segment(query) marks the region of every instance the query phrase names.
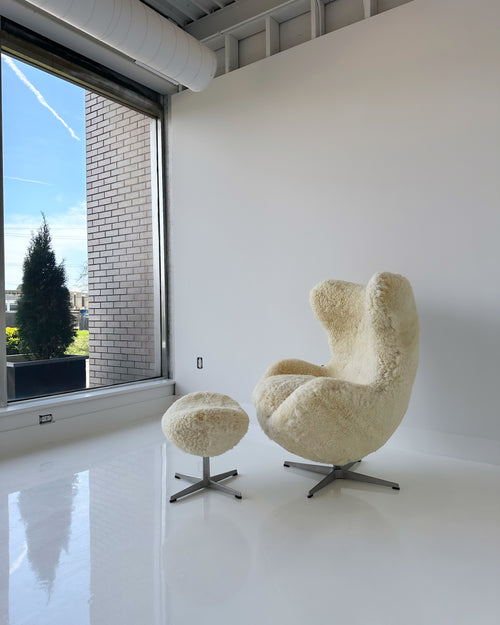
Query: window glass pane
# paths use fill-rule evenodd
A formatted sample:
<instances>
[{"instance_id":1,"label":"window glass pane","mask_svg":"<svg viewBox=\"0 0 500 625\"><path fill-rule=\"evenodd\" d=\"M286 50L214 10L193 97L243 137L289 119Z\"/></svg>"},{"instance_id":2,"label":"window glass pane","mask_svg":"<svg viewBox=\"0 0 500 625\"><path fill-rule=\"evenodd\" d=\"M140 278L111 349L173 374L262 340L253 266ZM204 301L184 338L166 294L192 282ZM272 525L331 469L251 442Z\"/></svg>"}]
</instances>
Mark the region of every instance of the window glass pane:
<instances>
[{"instance_id":1,"label":"window glass pane","mask_svg":"<svg viewBox=\"0 0 500 625\"><path fill-rule=\"evenodd\" d=\"M10 57L2 55L2 121L4 178L5 281L8 399L13 400L152 378L161 374L158 293L156 162L156 120ZM75 335L68 344L61 329L66 313L53 304L64 288ZM55 265L64 264L65 280L59 276L59 291L48 291L51 252L55 257ZM35 236L42 247L43 222L47 227L44 242L50 236L48 257L34 252ZM51 352L46 343L58 344ZM50 360L43 369L40 360Z\"/></svg>"}]
</instances>

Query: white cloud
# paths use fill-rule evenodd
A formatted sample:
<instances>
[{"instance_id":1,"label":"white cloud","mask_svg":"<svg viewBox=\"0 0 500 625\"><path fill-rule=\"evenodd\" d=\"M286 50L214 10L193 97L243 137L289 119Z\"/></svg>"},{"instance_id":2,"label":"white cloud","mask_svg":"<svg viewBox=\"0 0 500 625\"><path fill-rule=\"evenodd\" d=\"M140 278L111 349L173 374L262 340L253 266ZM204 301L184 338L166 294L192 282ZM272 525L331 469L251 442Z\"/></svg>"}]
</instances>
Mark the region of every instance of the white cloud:
<instances>
[{"instance_id":1,"label":"white cloud","mask_svg":"<svg viewBox=\"0 0 500 625\"><path fill-rule=\"evenodd\" d=\"M42 106L46 107L64 126L70 133L73 138L80 141L80 139L65 121L47 102L43 96L21 71L10 57L4 56L4 60L9 67L14 71L17 76L34 94Z\"/></svg>"}]
</instances>

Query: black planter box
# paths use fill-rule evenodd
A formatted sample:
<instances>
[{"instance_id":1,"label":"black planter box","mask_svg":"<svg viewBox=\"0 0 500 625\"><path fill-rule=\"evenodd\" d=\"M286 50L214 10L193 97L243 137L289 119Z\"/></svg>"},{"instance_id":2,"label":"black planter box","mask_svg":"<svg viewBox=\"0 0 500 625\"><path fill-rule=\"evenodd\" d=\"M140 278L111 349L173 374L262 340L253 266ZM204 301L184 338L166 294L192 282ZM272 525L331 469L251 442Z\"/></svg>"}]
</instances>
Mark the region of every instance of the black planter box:
<instances>
[{"instance_id":1,"label":"black planter box","mask_svg":"<svg viewBox=\"0 0 500 625\"><path fill-rule=\"evenodd\" d=\"M88 356L72 355L46 360L27 360L24 355L7 356L7 387L9 400L31 398L58 393L86 389L86 362Z\"/></svg>"}]
</instances>

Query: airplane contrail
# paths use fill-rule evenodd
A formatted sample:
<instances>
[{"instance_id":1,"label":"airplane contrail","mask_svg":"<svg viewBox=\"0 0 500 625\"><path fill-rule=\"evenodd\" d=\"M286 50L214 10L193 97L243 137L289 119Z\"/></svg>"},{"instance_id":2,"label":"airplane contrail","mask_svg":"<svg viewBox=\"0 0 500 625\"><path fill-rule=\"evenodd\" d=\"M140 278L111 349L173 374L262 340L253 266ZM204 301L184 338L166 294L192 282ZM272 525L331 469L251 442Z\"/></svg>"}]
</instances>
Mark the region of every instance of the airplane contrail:
<instances>
[{"instance_id":1,"label":"airplane contrail","mask_svg":"<svg viewBox=\"0 0 500 625\"><path fill-rule=\"evenodd\" d=\"M65 121L47 102L43 96L21 71L10 57L4 55L4 59L7 64L15 73L18 77L34 94L40 103L50 111L64 126L70 133L73 138L80 141L80 139Z\"/></svg>"},{"instance_id":2,"label":"airplane contrail","mask_svg":"<svg viewBox=\"0 0 500 625\"><path fill-rule=\"evenodd\" d=\"M38 184L50 186L50 183L42 181L31 179L27 179L19 177L11 176L5 176L6 179L18 181L23 182Z\"/></svg>"}]
</instances>

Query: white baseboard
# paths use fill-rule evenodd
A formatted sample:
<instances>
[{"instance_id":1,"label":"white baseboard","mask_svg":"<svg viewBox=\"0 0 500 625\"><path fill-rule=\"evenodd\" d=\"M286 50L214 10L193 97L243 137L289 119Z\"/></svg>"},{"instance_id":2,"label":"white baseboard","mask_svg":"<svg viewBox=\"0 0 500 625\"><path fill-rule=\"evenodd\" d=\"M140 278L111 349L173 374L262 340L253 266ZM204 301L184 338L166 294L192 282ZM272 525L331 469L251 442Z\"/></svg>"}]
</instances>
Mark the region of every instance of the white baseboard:
<instances>
[{"instance_id":1,"label":"white baseboard","mask_svg":"<svg viewBox=\"0 0 500 625\"><path fill-rule=\"evenodd\" d=\"M388 442L387 446L441 456L446 456L471 461L500 465L500 440L462 435L419 428L409 427L403 424L396 431Z\"/></svg>"}]
</instances>

